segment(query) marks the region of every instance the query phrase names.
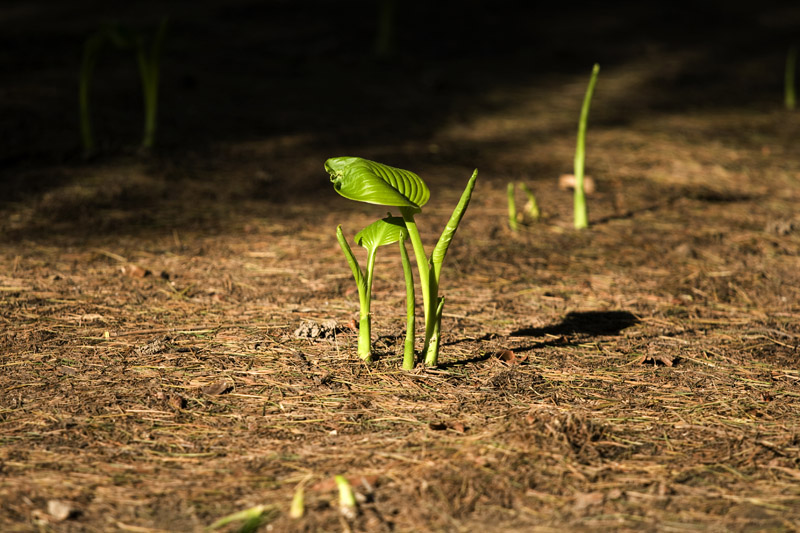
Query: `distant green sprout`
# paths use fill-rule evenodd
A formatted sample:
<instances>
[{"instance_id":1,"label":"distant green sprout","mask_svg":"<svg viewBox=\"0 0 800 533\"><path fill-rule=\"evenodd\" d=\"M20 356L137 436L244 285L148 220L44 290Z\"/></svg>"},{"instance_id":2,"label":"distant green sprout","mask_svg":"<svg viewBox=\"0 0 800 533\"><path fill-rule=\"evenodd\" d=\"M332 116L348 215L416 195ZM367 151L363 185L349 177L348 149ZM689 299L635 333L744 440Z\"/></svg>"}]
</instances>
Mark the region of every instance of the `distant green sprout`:
<instances>
[{"instance_id":1,"label":"distant green sprout","mask_svg":"<svg viewBox=\"0 0 800 533\"><path fill-rule=\"evenodd\" d=\"M574 227L577 229L584 229L588 227L588 217L585 197L584 182L585 152L585 141L588 117L591 101L595 87L600 67L599 64L594 64L591 76L584 99L581 111L579 123L577 143L574 161L574 173L575 177L574 198Z\"/></svg>"},{"instance_id":2,"label":"distant green sprout","mask_svg":"<svg viewBox=\"0 0 800 533\"><path fill-rule=\"evenodd\" d=\"M305 512L305 500L304 495L305 493L303 484L300 484L296 489L291 503L289 515L291 518L298 519L303 517Z\"/></svg>"},{"instance_id":3,"label":"distant green sprout","mask_svg":"<svg viewBox=\"0 0 800 533\"><path fill-rule=\"evenodd\" d=\"M80 76L79 91L80 127L84 155L90 155L96 150L90 115L89 92L92 75L100 52L106 42L110 42L116 47L122 49L135 49L142 86L144 105L144 132L141 147L148 150L154 146L157 120L159 74L159 64L162 45L168 20L164 19L161 23L149 50L146 46L144 36L121 27L111 25L103 28L85 40Z\"/></svg>"},{"instance_id":4,"label":"distant green sprout","mask_svg":"<svg viewBox=\"0 0 800 533\"><path fill-rule=\"evenodd\" d=\"M790 111L796 108L795 76L797 59L797 46L791 46L788 51L786 60L785 71L785 107Z\"/></svg>"},{"instance_id":5,"label":"distant green sprout","mask_svg":"<svg viewBox=\"0 0 800 533\"><path fill-rule=\"evenodd\" d=\"M533 193L525 183L521 182L517 184L510 182L507 187L508 211L508 221L510 229L515 232L519 230L520 224L538 221L541 216L537 201ZM527 198L527 201L521 213L517 212L516 201L516 184L523 191Z\"/></svg>"},{"instance_id":6,"label":"distant green sprout","mask_svg":"<svg viewBox=\"0 0 800 533\"><path fill-rule=\"evenodd\" d=\"M394 206L399 208L415 253L423 297L425 316L425 338L423 346L424 361L427 366L438 366L439 345L444 298L439 296L439 285L442 267L447 250L468 206L477 177L477 170L474 171L459 201L430 256L426 254L414 217L429 199L429 189L422 179L412 172L392 167L357 157L336 157L326 161L325 166L338 193L348 199L385 206Z\"/></svg>"},{"instance_id":7,"label":"distant green sprout","mask_svg":"<svg viewBox=\"0 0 800 533\"><path fill-rule=\"evenodd\" d=\"M334 478L336 484L339 491L339 508L342 515L346 518L352 520L356 518L358 510L354 492L349 482L344 476L336 475Z\"/></svg>"},{"instance_id":8,"label":"distant green sprout","mask_svg":"<svg viewBox=\"0 0 800 533\"><path fill-rule=\"evenodd\" d=\"M360 304L360 312L358 354L365 362L372 362L371 339L371 296L375 262L378 247L400 242L401 254L406 279L407 293L410 297L412 318L409 322L411 342L410 357L412 369L414 360L413 345L413 279L410 274L410 263L404 244L408 234L403 219L399 217L393 217L389 215L383 219L376 221L359 232L355 237L356 243L365 248L368 253L366 272L362 270L343 233L341 226L337 226L337 239L345 255L354 277L358 289ZM405 350L405 365L409 358L408 341ZM410 293L407 291L410 284Z\"/></svg>"},{"instance_id":9,"label":"distant green sprout","mask_svg":"<svg viewBox=\"0 0 800 533\"><path fill-rule=\"evenodd\" d=\"M227 525L232 522L244 521L243 525L236 529L236 533L253 533L258 530L260 526L273 519L277 514L277 510L274 506L268 505L258 505L251 508L231 514L218 520L206 528L207 531L215 530Z\"/></svg>"}]
</instances>

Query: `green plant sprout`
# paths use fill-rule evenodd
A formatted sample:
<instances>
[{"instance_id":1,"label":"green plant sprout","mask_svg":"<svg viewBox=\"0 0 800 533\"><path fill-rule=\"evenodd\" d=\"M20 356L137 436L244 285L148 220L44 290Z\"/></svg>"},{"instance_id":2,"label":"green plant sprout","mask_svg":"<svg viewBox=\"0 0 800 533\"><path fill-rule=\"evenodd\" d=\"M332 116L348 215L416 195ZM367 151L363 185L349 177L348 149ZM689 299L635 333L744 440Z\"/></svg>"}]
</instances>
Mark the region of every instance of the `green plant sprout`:
<instances>
[{"instance_id":1,"label":"green plant sprout","mask_svg":"<svg viewBox=\"0 0 800 533\"><path fill-rule=\"evenodd\" d=\"M358 350L358 355L366 362L372 362L371 339L371 296L375 262L378 247L400 242L403 269L406 275L407 297L410 293L412 318L409 322L411 339L410 355L407 340L404 356L404 367L410 356L411 369L414 363L413 342L413 279L410 274L410 263L404 242L408 235L403 219L390 215L371 224L355 235L355 242L366 249L368 254L366 271L362 270L343 233L341 226L337 226L337 239L351 269L358 289L360 305L360 312ZM412 292L407 291L410 283Z\"/></svg>"},{"instance_id":2,"label":"green plant sprout","mask_svg":"<svg viewBox=\"0 0 800 533\"><path fill-rule=\"evenodd\" d=\"M538 221L541 215L535 195L525 183L521 182L517 184L527 197L527 201L521 213L518 212L516 206L516 187L514 182L510 182L507 188L508 210L508 221L510 229L515 232L519 230L520 224Z\"/></svg>"},{"instance_id":3,"label":"green plant sprout","mask_svg":"<svg viewBox=\"0 0 800 533\"><path fill-rule=\"evenodd\" d=\"M241 521L245 522L239 528L235 530L238 533L253 533L258 530L260 526L272 520L277 514L277 510L275 506L267 505L258 505L251 508L231 514L218 520L204 529L208 531L216 530L233 522Z\"/></svg>"},{"instance_id":4,"label":"green plant sprout","mask_svg":"<svg viewBox=\"0 0 800 533\"><path fill-rule=\"evenodd\" d=\"M425 338L423 346L424 361L427 366L437 366L438 362L441 321L444 298L439 296L439 288L442 266L449 246L469 203L478 173L474 171L456 207L430 255L426 254L414 217L429 200L430 194L428 187L421 178L412 172L392 167L357 157L337 157L326 160L325 166L336 191L347 199L399 208L413 248L418 269L423 297L425 324Z\"/></svg>"},{"instance_id":5,"label":"green plant sprout","mask_svg":"<svg viewBox=\"0 0 800 533\"><path fill-rule=\"evenodd\" d=\"M356 498L353 490L348 480L343 475L337 475L333 478L336 484L339 492L339 508L342 515L346 518L351 520L355 519L358 511Z\"/></svg>"},{"instance_id":6,"label":"green plant sprout","mask_svg":"<svg viewBox=\"0 0 800 533\"><path fill-rule=\"evenodd\" d=\"M95 149L95 143L91 123L89 100L90 83L97 60L104 43L110 42L116 47L122 49L135 49L142 87L144 106L144 132L141 147L148 150L154 146L157 121L159 74L159 64L162 45L168 20L163 19L148 51L143 35L134 33L127 29L111 25L103 28L85 40L80 76L79 89L80 123L81 137L84 153L91 156Z\"/></svg>"},{"instance_id":7,"label":"green plant sprout","mask_svg":"<svg viewBox=\"0 0 800 533\"><path fill-rule=\"evenodd\" d=\"M599 64L594 64L591 76L583 102L579 122L577 143L574 161L574 173L575 177L574 198L574 227L577 229L584 229L588 227L588 217L585 197L584 184L585 148L585 140L589 110L598 75L600 67Z\"/></svg>"},{"instance_id":8,"label":"green plant sprout","mask_svg":"<svg viewBox=\"0 0 800 533\"><path fill-rule=\"evenodd\" d=\"M797 58L797 46L791 46L788 51L786 60L785 71L785 107L790 111L796 109L795 77Z\"/></svg>"}]
</instances>

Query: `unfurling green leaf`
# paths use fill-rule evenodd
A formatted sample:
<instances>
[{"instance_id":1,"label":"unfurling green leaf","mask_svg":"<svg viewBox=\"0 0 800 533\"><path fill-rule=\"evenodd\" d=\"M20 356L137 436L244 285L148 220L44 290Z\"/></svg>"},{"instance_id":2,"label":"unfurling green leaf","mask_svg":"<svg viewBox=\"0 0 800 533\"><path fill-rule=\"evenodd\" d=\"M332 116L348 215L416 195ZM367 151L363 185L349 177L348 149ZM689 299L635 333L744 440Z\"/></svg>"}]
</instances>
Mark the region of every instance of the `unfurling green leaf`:
<instances>
[{"instance_id":1,"label":"unfurling green leaf","mask_svg":"<svg viewBox=\"0 0 800 533\"><path fill-rule=\"evenodd\" d=\"M428 187L421 178L414 173L357 157L337 157L326 160L325 166L336 191L347 199L381 205L411 207L418 211L428 201L430 194Z\"/></svg>"},{"instance_id":2,"label":"unfurling green leaf","mask_svg":"<svg viewBox=\"0 0 800 533\"><path fill-rule=\"evenodd\" d=\"M368 250L372 250L378 247L388 245L400 241L401 237L408 237L408 232L402 217L396 217L388 216L373 223L366 227L356 234L355 239L356 243Z\"/></svg>"}]
</instances>

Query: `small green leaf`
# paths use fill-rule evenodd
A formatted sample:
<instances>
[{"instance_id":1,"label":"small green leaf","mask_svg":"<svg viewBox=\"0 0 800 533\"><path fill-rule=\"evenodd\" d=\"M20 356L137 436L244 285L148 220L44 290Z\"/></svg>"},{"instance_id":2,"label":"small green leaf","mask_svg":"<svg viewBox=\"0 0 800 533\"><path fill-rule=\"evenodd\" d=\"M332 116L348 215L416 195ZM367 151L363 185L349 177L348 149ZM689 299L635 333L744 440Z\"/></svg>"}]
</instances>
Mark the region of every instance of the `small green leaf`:
<instances>
[{"instance_id":1,"label":"small green leaf","mask_svg":"<svg viewBox=\"0 0 800 533\"><path fill-rule=\"evenodd\" d=\"M325 166L336 191L344 197L352 200L381 205L411 207L418 211L428 201L430 194L428 187L420 177L412 172L357 157L337 157L326 160Z\"/></svg>"},{"instance_id":2,"label":"small green leaf","mask_svg":"<svg viewBox=\"0 0 800 533\"><path fill-rule=\"evenodd\" d=\"M403 237L408 237L408 232L402 217L396 217L388 216L369 225L356 234L355 239L356 243L368 250L373 250L378 247L392 244L399 241Z\"/></svg>"}]
</instances>

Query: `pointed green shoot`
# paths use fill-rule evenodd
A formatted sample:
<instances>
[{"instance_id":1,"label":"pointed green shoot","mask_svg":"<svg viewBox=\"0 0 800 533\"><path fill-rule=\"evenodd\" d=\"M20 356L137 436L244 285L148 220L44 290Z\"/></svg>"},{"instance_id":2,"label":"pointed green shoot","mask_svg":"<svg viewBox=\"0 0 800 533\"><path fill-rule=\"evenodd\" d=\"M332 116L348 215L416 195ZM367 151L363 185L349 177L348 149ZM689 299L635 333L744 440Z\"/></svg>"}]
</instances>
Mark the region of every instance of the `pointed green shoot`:
<instances>
[{"instance_id":1,"label":"pointed green shoot","mask_svg":"<svg viewBox=\"0 0 800 533\"><path fill-rule=\"evenodd\" d=\"M412 370L415 365L414 343L415 339L415 293L413 275L411 267L410 260L405 244L406 237L405 235L400 238L399 244L406 287L407 304L406 309L407 316L406 333L404 348L403 370Z\"/></svg>"},{"instance_id":2,"label":"pointed green shoot","mask_svg":"<svg viewBox=\"0 0 800 533\"><path fill-rule=\"evenodd\" d=\"M302 483L297 486L291 503L289 515L291 518L298 519L304 517L305 510L304 487Z\"/></svg>"},{"instance_id":3,"label":"pointed green shoot","mask_svg":"<svg viewBox=\"0 0 800 533\"><path fill-rule=\"evenodd\" d=\"M475 169L461 197L431 254L427 288L429 292L427 303L430 307L426 310L426 330L423 352L425 356L425 362L427 366L434 366L438 365L439 345L438 331L441 327L441 321L443 301L438 295L441 271L447 251L470 202L479 171Z\"/></svg>"},{"instance_id":4,"label":"pointed green shoot","mask_svg":"<svg viewBox=\"0 0 800 533\"><path fill-rule=\"evenodd\" d=\"M392 167L357 157L337 157L326 160L325 169L330 175L334 188L340 195L352 200L380 205L412 208L417 213L428 200L430 195L428 187L421 178L412 172Z\"/></svg>"},{"instance_id":5,"label":"pointed green shoot","mask_svg":"<svg viewBox=\"0 0 800 533\"><path fill-rule=\"evenodd\" d=\"M593 68L591 76L584 99L581 111L579 123L577 143L574 161L574 173L575 177L574 198L574 227L577 229L584 229L588 227L588 218L584 188L585 144L587 125L590 106L600 67L599 64L595 64Z\"/></svg>"},{"instance_id":6,"label":"pointed green shoot","mask_svg":"<svg viewBox=\"0 0 800 533\"><path fill-rule=\"evenodd\" d=\"M478 174L478 170L475 169L460 199L440 237L431 255L431 264L435 273L437 284L440 277L441 268L449 246L468 207Z\"/></svg>"},{"instance_id":7,"label":"pointed green shoot","mask_svg":"<svg viewBox=\"0 0 800 533\"><path fill-rule=\"evenodd\" d=\"M519 230L519 225L517 219L517 215L515 195L515 185L513 182L509 182L507 188L508 214L508 223L511 230L515 232Z\"/></svg>"},{"instance_id":8,"label":"pointed green shoot","mask_svg":"<svg viewBox=\"0 0 800 533\"><path fill-rule=\"evenodd\" d=\"M254 533L262 525L274 517L276 511L275 506L259 505L248 509L231 514L218 520L206 528L207 531L215 530L227 525L232 522L244 521L244 524L237 530L237 533Z\"/></svg>"},{"instance_id":9,"label":"pointed green shoot","mask_svg":"<svg viewBox=\"0 0 800 533\"><path fill-rule=\"evenodd\" d=\"M791 46L788 51L786 60L785 71L785 106L787 110L793 110L796 108L795 75L798 51L797 46Z\"/></svg>"},{"instance_id":10,"label":"pointed green shoot","mask_svg":"<svg viewBox=\"0 0 800 533\"><path fill-rule=\"evenodd\" d=\"M344 517L351 520L355 518L357 514L357 504L354 492L349 482L344 476L336 475L334 478L336 484L339 491L339 503L340 511Z\"/></svg>"}]
</instances>

